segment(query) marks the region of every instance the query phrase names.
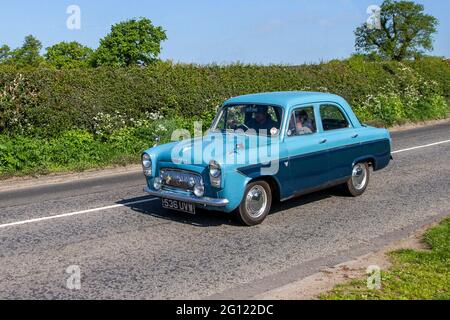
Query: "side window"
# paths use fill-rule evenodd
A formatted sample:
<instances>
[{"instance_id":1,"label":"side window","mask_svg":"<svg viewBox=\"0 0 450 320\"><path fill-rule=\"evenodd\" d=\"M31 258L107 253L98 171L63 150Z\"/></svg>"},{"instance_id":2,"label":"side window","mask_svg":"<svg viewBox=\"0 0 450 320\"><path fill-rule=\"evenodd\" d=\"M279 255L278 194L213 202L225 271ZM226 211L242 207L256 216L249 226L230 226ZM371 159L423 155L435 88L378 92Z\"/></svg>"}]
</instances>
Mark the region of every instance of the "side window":
<instances>
[{"instance_id":1,"label":"side window","mask_svg":"<svg viewBox=\"0 0 450 320\"><path fill-rule=\"evenodd\" d=\"M340 109L334 105L321 105L320 110L321 117L324 131L336 130L351 127L347 119Z\"/></svg>"},{"instance_id":2,"label":"side window","mask_svg":"<svg viewBox=\"0 0 450 320\"><path fill-rule=\"evenodd\" d=\"M301 108L293 111L289 123L287 135L290 136L298 136L312 134L317 132L316 120L314 113L314 107L304 107L306 108Z\"/></svg>"}]
</instances>

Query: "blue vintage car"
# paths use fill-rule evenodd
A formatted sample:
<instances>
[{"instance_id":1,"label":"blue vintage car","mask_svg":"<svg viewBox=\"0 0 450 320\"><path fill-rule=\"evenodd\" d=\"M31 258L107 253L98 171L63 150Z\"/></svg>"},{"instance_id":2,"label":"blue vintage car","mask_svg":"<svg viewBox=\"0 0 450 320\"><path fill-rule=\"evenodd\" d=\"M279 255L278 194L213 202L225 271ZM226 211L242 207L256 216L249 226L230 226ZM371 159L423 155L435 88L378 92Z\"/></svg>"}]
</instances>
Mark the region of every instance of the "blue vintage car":
<instances>
[{"instance_id":1,"label":"blue vintage car","mask_svg":"<svg viewBox=\"0 0 450 320\"><path fill-rule=\"evenodd\" d=\"M337 95L309 92L277 92L247 95L233 98L225 102L220 109L211 127L206 134L154 147L144 152L142 156L142 164L147 183L144 192L162 199L162 206L167 209L195 213L196 208L236 213L243 223L250 226L259 224L265 220L274 201L283 201L322 189L342 184L349 194L356 197L364 193L369 183L370 167L375 171L385 168L391 160L391 139L388 131L361 124L346 101Z\"/></svg>"}]
</instances>

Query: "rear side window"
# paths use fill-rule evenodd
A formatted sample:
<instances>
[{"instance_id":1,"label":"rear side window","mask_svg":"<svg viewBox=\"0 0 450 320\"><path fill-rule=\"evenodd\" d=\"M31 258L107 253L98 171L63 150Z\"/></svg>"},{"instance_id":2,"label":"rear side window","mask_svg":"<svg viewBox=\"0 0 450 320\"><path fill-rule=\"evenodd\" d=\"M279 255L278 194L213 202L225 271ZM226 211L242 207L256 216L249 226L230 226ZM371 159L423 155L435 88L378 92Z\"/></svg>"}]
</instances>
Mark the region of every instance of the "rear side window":
<instances>
[{"instance_id":1,"label":"rear side window","mask_svg":"<svg viewBox=\"0 0 450 320\"><path fill-rule=\"evenodd\" d=\"M298 136L312 134L317 132L317 128L316 123L314 112L314 108L312 107L304 107L293 111L291 118L290 118L287 135L290 136Z\"/></svg>"},{"instance_id":2,"label":"rear side window","mask_svg":"<svg viewBox=\"0 0 450 320\"><path fill-rule=\"evenodd\" d=\"M325 105L321 105L320 110L321 117L324 131L328 131L346 128L350 127L349 121L339 107L334 105L326 104Z\"/></svg>"}]
</instances>

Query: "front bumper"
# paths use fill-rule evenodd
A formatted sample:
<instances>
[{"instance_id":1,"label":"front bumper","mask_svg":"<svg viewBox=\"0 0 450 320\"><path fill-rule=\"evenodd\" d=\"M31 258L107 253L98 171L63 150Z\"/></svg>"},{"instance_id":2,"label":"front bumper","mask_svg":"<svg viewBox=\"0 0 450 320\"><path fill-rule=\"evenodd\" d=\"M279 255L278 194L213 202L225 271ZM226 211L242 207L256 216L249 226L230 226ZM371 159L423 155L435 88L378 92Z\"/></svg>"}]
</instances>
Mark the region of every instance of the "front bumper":
<instances>
[{"instance_id":1,"label":"front bumper","mask_svg":"<svg viewBox=\"0 0 450 320\"><path fill-rule=\"evenodd\" d=\"M205 197L199 198L193 195L188 195L180 194L173 192L161 190L159 191L152 190L148 187L144 187L144 192L156 197L163 198L191 203L199 205L214 207L226 207L229 203L229 199L223 199L211 198Z\"/></svg>"}]
</instances>

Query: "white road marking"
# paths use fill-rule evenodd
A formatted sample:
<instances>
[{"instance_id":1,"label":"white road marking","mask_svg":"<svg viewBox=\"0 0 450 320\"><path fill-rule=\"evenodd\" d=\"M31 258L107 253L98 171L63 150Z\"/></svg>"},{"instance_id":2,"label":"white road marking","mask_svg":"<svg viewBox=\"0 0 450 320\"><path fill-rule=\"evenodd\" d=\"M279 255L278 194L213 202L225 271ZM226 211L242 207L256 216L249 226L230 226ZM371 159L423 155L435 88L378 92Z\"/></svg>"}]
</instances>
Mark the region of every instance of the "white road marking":
<instances>
[{"instance_id":1,"label":"white road marking","mask_svg":"<svg viewBox=\"0 0 450 320\"><path fill-rule=\"evenodd\" d=\"M0 229L15 226L33 223L62 218L74 216L84 214L112 209L129 206L130 205L135 205L149 202L154 201L159 199L153 197L152 199L140 200L141 201L128 202L123 204L119 204L103 207L80 211L63 214L43 217L15 222L0 225Z\"/></svg>"},{"instance_id":2,"label":"white road marking","mask_svg":"<svg viewBox=\"0 0 450 320\"><path fill-rule=\"evenodd\" d=\"M159 199L157 198L149 199L126 203L97 208L69 213L44 217L26 220L4 224L0 224L0 229L10 227L39 222L68 217L84 214L95 212L103 211L116 208L125 207L129 205L134 205L154 201ZM442 141L425 145L395 151L390 153L396 154L419 149L430 147L447 143L450 143L450 140Z\"/></svg>"},{"instance_id":3,"label":"white road marking","mask_svg":"<svg viewBox=\"0 0 450 320\"><path fill-rule=\"evenodd\" d=\"M396 151L392 152L392 154L396 154L405 152L420 149L430 147L447 143L450 143L450 140L444 140L446 141L442 141L425 145L409 148Z\"/></svg>"}]
</instances>

